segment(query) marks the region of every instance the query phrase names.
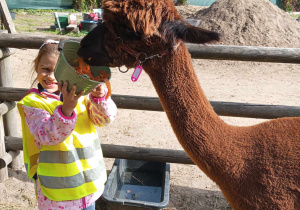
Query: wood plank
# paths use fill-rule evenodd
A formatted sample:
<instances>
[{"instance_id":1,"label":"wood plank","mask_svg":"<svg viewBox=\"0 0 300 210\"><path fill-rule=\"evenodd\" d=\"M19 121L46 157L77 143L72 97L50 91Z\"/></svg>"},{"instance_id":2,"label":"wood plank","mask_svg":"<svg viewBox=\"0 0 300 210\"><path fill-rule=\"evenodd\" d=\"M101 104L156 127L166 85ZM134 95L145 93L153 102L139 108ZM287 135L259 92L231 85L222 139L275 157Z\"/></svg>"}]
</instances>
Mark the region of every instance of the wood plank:
<instances>
[{"instance_id":1,"label":"wood plank","mask_svg":"<svg viewBox=\"0 0 300 210\"><path fill-rule=\"evenodd\" d=\"M191 54L192 58L197 59L227 60L248 61L260 62L283 63L300 63L300 48L286 48L264 47L242 46L218 45L208 45L186 44L188 49ZM12 35L4 34L0 36L0 47L22 48L33 49L39 49L42 43L47 39L70 39L70 37L64 36L46 36L26 35L24 34L20 35L14 34ZM81 41L81 38L75 38L75 37L71 40Z\"/></svg>"},{"instance_id":2,"label":"wood plank","mask_svg":"<svg viewBox=\"0 0 300 210\"><path fill-rule=\"evenodd\" d=\"M9 111L16 107L16 103L14 102L8 102L4 101L3 103L0 103L0 115L4 115L5 114Z\"/></svg>"},{"instance_id":3,"label":"wood plank","mask_svg":"<svg viewBox=\"0 0 300 210\"><path fill-rule=\"evenodd\" d=\"M75 24L70 24L65 28L68 30L73 30L77 28L77 25Z\"/></svg>"},{"instance_id":4,"label":"wood plank","mask_svg":"<svg viewBox=\"0 0 300 210\"><path fill-rule=\"evenodd\" d=\"M7 167L20 153L19 149L18 151L10 151L0 158L0 168Z\"/></svg>"},{"instance_id":5,"label":"wood plank","mask_svg":"<svg viewBox=\"0 0 300 210\"><path fill-rule=\"evenodd\" d=\"M9 33L10 33L14 34L18 32L16 32L14 24L9 11L5 0L0 0L0 10L2 18L4 22L5 29L7 29Z\"/></svg>"},{"instance_id":6,"label":"wood plank","mask_svg":"<svg viewBox=\"0 0 300 210\"><path fill-rule=\"evenodd\" d=\"M294 106L272 105L261 104L241 103L232 102L210 101L211 104L218 115L223 116L243 117L252 118L271 119L283 117L300 117L300 106ZM147 97L139 96L121 95L113 94L112 97L118 108L125 109L143 110L150 111L164 111L158 97ZM0 100L11 101L18 101L30 90L23 88L10 88L0 87Z\"/></svg>"},{"instance_id":7,"label":"wood plank","mask_svg":"<svg viewBox=\"0 0 300 210\"><path fill-rule=\"evenodd\" d=\"M225 60L251 61L259 62L282 63L300 63L300 48L289 48L267 47L241 46L223 45L204 45L186 44L193 59L199 59Z\"/></svg>"},{"instance_id":8,"label":"wood plank","mask_svg":"<svg viewBox=\"0 0 300 210\"><path fill-rule=\"evenodd\" d=\"M81 38L77 38L75 37L69 38L71 37L61 35L61 36L56 35L48 36L35 35L19 34L1 34L0 39L0 47L7 47L23 49L39 49L42 44L48 39L52 39L57 40L63 39L65 40L70 39L81 42Z\"/></svg>"},{"instance_id":9,"label":"wood plank","mask_svg":"<svg viewBox=\"0 0 300 210\"><path fill-rule=\"evenodd\" d=\"M136 160L154 161L161 162L177 163L184 164L194 164L192 161L183 150L178 150L162 149L154 148L136 147L120 145L101 144L102 149L104 157L109 158L129 159ZM22 138L18 138L14 137L6 136L5 141L6 148L13 151L18 150L23 150L23 145Z\"/></svg>"},{"instance_id":10,"label":"wood plank","mask_svg":"<svg viewBox=\"0 0 300 210\"><path fill-rule=\"evenodd\" d=\"M1 159L4 155L5 157L6 151L4 138L5 134L4 136L3 118L1 114L0 117L0 157ZM2 167L0 165L0 183L2 183L8 179L8 170L6 166Z\"/></svg>"}]
</instances>

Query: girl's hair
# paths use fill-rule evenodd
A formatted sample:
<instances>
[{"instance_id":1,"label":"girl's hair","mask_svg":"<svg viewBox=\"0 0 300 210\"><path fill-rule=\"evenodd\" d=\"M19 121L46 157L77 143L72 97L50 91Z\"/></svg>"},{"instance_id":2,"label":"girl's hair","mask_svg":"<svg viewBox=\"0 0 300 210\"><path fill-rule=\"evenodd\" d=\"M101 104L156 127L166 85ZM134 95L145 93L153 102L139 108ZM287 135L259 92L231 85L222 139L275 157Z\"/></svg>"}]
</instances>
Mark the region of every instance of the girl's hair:
<instances>
[{"instance_id":1,"label":"girl's hair","mask_svg":"<svg viewBox=\"0 0 300 210\"><path fill-rule=\"evenodd\" d=\"M38 67L38 63L39 63L41 57L46 54L57 54L59 53L58 48L58 43L60 42L53 40L48 40L46 41L42 44L40 48L37 56L34 60L33 63L34 61L34 67L35 71L36 71Z\"/></svg>"},{"instance_id":2,"label":"girl's hair","mask_svg":"<svg viewBox=\"0 0 300 210\"><path fill-rule=\"evenodd\" d=\"M38 53L37 57L34 59L33 64L33 70L32 75L34 75L37 71L39 62L42 56L48 54L59 54L58 47L58 45L59 41L53 40L46 40L41 46ZM31 86L32 87L37 80L37 78L36 77Z\"/></svg>"}]
</instances>

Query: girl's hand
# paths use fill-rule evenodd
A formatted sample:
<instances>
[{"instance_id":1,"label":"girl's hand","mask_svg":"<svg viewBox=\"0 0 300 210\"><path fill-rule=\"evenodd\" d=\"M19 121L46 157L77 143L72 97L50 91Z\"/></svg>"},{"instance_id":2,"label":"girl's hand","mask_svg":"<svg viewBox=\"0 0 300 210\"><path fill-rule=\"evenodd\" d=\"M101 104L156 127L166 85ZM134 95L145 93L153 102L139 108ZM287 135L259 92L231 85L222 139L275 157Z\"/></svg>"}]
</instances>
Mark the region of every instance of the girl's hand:
<instances>
[{"instance_id":1,"label":"girl's hand","mask_svg":"<svg viewBox=\"0 0 300 210\"><path fill-rule=\"evenodd\" d=\"M97 86L91 91L91 95L96 98L100 98L104 97L106 92L105 93L105 89L107 89L107 87L105 83L102 83Z\"/></svg>"},{"instance_id":2,"label":"girl's hand","mask_svg":"<svg viewBox=\"0 0 300 210\"><path fill-rule=\"evenodd\" d=\"M83 95L84 91L81 91L79 94L75 95L76 87L75 85L73 86L71 91L69 93L67 90L68 83L66 82L65 81L62 85L62 82L59 82L58 87L59 91L63 94L63 99L62 112L65 116L69 116L70 117L77 104L79 98Z\"/></svg>"}]
</instances>

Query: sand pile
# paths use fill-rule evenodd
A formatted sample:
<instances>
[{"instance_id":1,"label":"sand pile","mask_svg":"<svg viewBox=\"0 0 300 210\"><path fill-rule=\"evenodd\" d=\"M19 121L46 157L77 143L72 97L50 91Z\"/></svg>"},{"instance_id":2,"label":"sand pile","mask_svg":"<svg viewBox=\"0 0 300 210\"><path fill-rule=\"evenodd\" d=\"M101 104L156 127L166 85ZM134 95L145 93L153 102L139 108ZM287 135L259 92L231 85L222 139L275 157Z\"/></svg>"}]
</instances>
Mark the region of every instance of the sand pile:
<instances>
[{"instance_id":1,"label":"sand pile","mask_svg":"<svg viewBox=\"0 0 300 210\"><path fill-rule=\"evenodd\" d=\"M222 44L231 45L257 46L280 47L293 47L300 48L300 23L268 0L219 0L205 10L201 9L192 16L193 17L201 20L199 27L220 32L223 34Z\"/></svg>"}]
</instances>

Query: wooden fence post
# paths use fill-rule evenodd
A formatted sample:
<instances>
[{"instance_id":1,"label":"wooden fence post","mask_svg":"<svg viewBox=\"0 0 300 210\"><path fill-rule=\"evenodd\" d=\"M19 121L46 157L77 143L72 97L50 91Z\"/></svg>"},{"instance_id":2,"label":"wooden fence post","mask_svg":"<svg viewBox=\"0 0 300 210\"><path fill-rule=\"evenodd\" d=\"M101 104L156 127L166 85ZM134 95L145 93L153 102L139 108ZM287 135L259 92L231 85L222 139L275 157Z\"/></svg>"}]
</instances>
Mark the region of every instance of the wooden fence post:
<instances>
[{"instance_id":1,"label":"wooden fence post","mask_svg":"<svg viewBox=\"0 0 300 210\"><path fill-rule=\"evenodd\" d=\"M6 135L4 135L3 122L3 117L4 116L0 115L0 158L4 157L6 153L5 146L4 136ZM6 166L2 166L2 164L0 164L0 183L2 183L6 180L8 179L8 170Z\"/></svg>"},{"instance_id":2,"label":"wooden fence post","mask_svg":"<svg viewBox=\"0 0 300 210\"><path fill-rule=\"evenodd\" d=\"M0 58L0 86L3 87L13 87L12 75L11 68L11 63L10 56L6 56L8 57ZM14 108L6 113L3 117L3 121L4 131L5 136L13 136L18 137L20 136L17 128L16 127L17 118L16 114L16 108ZM22 152L18 150L18 155L13 160L11 164L11 168L14 169L20 169L23 165L23 161ZM7 47L1 50L11 51ZM4 31L0 32L0 34ZM4 137L3 140L4 142Z\"/></svg>"},{"instance_id":3,"label":"wooden fence post","mask_svg":"<svg viewBox=\"0 0 300 210\"><path fill-rule=\"evenodd\" d=\"M4 22L5 29L7 29L9 33L16 33L16 32L13 21L11 17L10 13L5 0L0 0L0 10L2 19Z\"/></svg>"},{"instance_id":4,"label":"wooden fence post","mask_svg":"<svg viewBox=\"0 0 300 210\"><path fill-rule=\"evenodd\" d=\"M4 132L3 121L3 115L0 115L0 158L4 157L6 153L4 137L5 136ZM4 166L0 165L0 183L1 183L8 179L8 171L6 166ZM0 55L0 73L4 65L4 60ZM5 51L5 48L0 48L0 52ZM4 54L7 54L3 52L3 53L0 54L1 56L2 54L4 58ZM0 34L4 32L3 30L1 31L0 29Z\"/></svg>"}]
</instances>

